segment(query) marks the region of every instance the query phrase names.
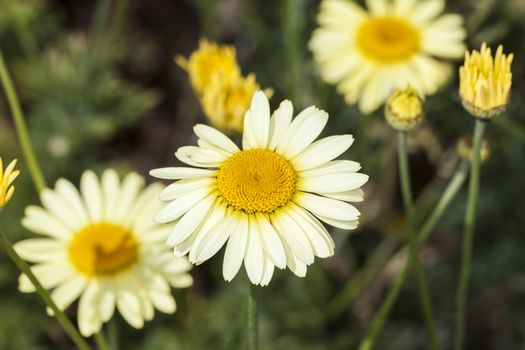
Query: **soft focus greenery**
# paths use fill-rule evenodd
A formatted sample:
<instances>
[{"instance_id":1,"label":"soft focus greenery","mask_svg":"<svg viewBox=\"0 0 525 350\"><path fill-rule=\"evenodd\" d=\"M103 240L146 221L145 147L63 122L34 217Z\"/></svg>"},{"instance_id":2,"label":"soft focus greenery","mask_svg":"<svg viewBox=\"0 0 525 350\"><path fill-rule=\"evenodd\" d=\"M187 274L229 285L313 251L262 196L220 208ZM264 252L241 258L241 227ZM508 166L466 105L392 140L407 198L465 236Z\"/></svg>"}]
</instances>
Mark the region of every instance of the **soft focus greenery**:
<instances>
[{"instance_id":1,"label":"soft focus greenery","mask_svg":"<svg viewBox=\"0 0 525 350\"><path fill-rule=\"evenodd\" d=\"M131 169L146 175L149 168L179 164L172 155L178 146L195 143L192 125L205 120L184 72L171 61L174 54L188 55L197 45L201 36L236 46L243 73L255 72L260 86L273 87L272 108L285 98L292 98L297 110L313 104L330 112L330 119L325 134L352 132L357 140L345 157L359 161L371 179L365 188L365 202L358 205L364 216L359 229L351 234L333 229L337 254L329 259L317 260L303 280L286 271L277 271L269 287L259 290L260 349L348 350L357 347L389 286L403 265L396 259L357 288L350 306L327 313L328 306L343 288L372 258L381 261L374 253L383 240L381 255L394 253L384 246L385 239L401 248L407 238L396 168L396 134L385 122L381 112L363 117L354 106L346 106L333 87L322 83L306 45L315 22L318 0L256 1L252 0L140 1L123 0L82 2L70 0L0 0L0 44L20 95L36 151L49 183L62 176L76 182L85 168L99 170L111 165L123 173ZM513 75L513 97L507 112L488 126L486 135L491 145L491 156L481 169L481 187L467 315L467 349L522 349L525 342L525 218L524 183L525 135L525 59L525 2L521 0L450 0L448 10L465 16L469 48L478 48L483 40L493 47L502 42L506 52L514 52ZM223 281L221 272L222 253L192 271L196 283L191 289L174 292L179 307L175 315L158 314L143 330L132 330L118 315L106 329L111 344L118 338L118 349L160 349L164 350L245 349L247 281L244 271L230 284ZM473 121L460 106L456 76L436 95L426 99L426 123L408 139L413 187L419 222L427 215L457 166L456 139L473 131ZM73 347L55 319L48 317L38 295L24 295L17 291L17 270L3 253L0 263L0 349L69 349ZM421 252L435 311L439 341L443 348L451 348L455 292L460 258L462 223L466 198L465 186ZM12 242L31 236L19 223L26 205L39 203L18 145L3 92L0 96L0 154L4 160L19 157L22 174L16 182L16 195L0 216L0 226ZM427 348L426 334L418 300L416 280L412 274L378 340L376 349L403 350ZM67 312L75 319L75 306Z\"/></svg>"}]
</instances>

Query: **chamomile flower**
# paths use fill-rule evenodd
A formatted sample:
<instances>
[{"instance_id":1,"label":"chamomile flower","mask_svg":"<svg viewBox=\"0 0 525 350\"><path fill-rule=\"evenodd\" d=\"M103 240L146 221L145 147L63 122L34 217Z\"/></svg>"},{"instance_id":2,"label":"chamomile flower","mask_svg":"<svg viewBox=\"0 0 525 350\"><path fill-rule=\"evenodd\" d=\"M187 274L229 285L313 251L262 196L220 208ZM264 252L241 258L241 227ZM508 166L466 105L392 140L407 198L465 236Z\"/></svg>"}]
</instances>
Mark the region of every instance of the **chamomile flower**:
<instances>
[{"instance_id":1,"label":"chamomile flower","mask_svg":"<svg viewBox=\"0 0 525 350\"><path fill-rule=\"evenodd\" d=\"M347 103L352 104L359 102L359 106L362 112L369 113L377 109L396 89L410 84L423 96L433 94L446 80L450 74L450 65L441 60L460 58L465 52L464 40L466 33L462 26L462 17L454 14L442 14L445 6L445 0L367 0L367 11L352 1L342 0L322 0L318 20L320 27L314 31L309 46L320 68L321 75L328 83L336 84L339 92L344 95Z\"/></svg>"},{"instance_id":2,"label":"chamomile flower","mask_svg":"<svg viewBox=\"0 0 525 350\"><path fill-rule=\"evenodd\" d=\"M225 280L231 281L244 263L249 278L254 285L267 285L271 280L275 267L282 269L288 267L296 276L304 277L308 266L314 262L314 257L326 258L334 254L334 241L319 220L342 229L353 229L357 227L360 213L354 206L345 202L358 202L363 200L362 185L367 182L369 176L359 173L360 163L348 160L333 160L348 149L353 142L352 135L331 136L315 141L322 131L328 119L327 113L312 106L302 111L293 119L293 107L291 101L283 101L271 117L268 99L263 92L257 91L244 118L242 150L227 137L216 129L198 124L194 129L198 138L198 146L180 147L176 153L177 158L191 167L171 167L152 170L150 175L164 179L177 180L162 191L159 199L169 202L154 218L159 223L176 222L167 241L177 256L189 255L190 263L199 264L211 258L226 244L222 271Z\"/></svg>"},{"instance_id":3,"label":"chamomile flower","mask_svg":"<svg viewBox=\"0 0 525 350\"><path fill-rule=\"evenodd\" d=\"M187 273L191 267L187 259L174 257L165 244L170 228L156 223L151 218L163 205L157 198L163 186L154 183L143 190L143 177L131 172L121 182L115 170L107 170L103 174L100 181L92 171L85 171L80 180L80 193L69 180L59 179L54 189L45 189L40 196L44 207L32 206L27 208L22 223L27 229L45 237L25 240L17 243L15 248L22 258L33 263L32 270L45 288L53 289L51 296L59 308L64 309L79 298L78 313L79 330L86 337L99 331L103 323L108 321L117 309L126 321L135 328L141 328L144 322L153 318L155 309L172 314L177 307L171 293L171 287L184 288L192 285L192 277ZM26 276L22 274L19 285L21 292L35 292L34 287Z\"/></svg>"}]
</instances>

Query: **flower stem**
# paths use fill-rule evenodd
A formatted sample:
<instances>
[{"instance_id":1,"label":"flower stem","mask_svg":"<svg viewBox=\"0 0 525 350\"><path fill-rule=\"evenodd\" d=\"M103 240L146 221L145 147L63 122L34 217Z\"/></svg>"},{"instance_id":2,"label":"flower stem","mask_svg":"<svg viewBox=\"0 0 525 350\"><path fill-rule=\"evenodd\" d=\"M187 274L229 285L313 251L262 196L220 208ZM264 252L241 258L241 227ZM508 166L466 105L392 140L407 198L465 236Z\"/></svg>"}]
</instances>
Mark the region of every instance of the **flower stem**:
<instances>
[{"instance_id":1,"label":"flower stem","mask_svg":"<svg viewBox=\"0 0 525 350\"><path fill-rule=\"evenodd\" d=\"M420 300L423 309L423 313L425 320L431 349L436 350L438 347L435 327L433 319L433 313L431 305L430 297L422 265L419 254L419 245L416 233L416 223L413 208L408 161L407 142L407 134L399 131L398 150L399 172L401 185L401 189L408 226L410 249L411 247L410 259L413 260L418 284Z\"/></svg>"},{"instance_id":2,"label":"flower stem","mask_svg":"<svg viewBox=\"0 0 525 350\"><path fill-rule=\"evenodd\" d=\"M49 308L53 311L54 315L79 350L91 350L85 339L80 334L76 328L63 311L59 309L51 297L49 293L42 285L33 273L27 263L20 257L6 237L0 233L0 243L5 252L22 273L27 276Z\"/></svg>"},{"instance_id":3,"label":"flower stem","mask_svg":"<svg viewBox=\"0 0 525 350\"><path fill-rule=\"evenodd\" d=\"M23 113L15 90L1 51L0 49L0 79L4 89L15 125L19 140L28 168L37 191L39 194L46 186L44 176L35 156L34 151L28 131Z\"/></svg>"},{"instance_id":4,"label":"flower stem","mask_svg":"<svg viewBox=\"0 0 525 350\"><path fill-rule=\"evenodd\" d=\"M385 322L406 281L409 270L413 263L413 259L410 255L406 260L402 270L396 278L380 308L374 317L367 335L361 343L359 350L369 350L373 348L375 341ZM465 181L468 170L468 163L462 162L455 174L445 189L429 217L425 221L417 236L419 244L424 243L431 234L433 229L461 188Z\"/></svg>"},{"instance_id":5,"label":"flower stem","mask_svg":"<svg viewBox=\"0 0 525 350\"><path fill-rule=\"evenodd\" d=\"M247 309L248 315L247 319L248 323L248 350L258 350L258 333L257 310L257 291L255 286L250 283Z\"/></svg>"},{"instance_id":6,"label":"flower stem","mask_svg":"<svg viewBox=\"0 0 525 350\"><path fill-rule=\"evenodd\" d=\"M484 131L486 124L484 121L476 120L475 125L471 165L470 171L469 188L467 200L467 207L464 222L464 232L462 250L462 260L456 299L457 306L456 323L456 336L454 349L459 350L463 349L464 345L465 316L466 306L466 300L470 275L475 222L480 180L480 152Z\"/></svg>"},{"instance_id":7,"label":"flower stem","mask_svg":"<svg viewBox=\"0 0 525 350\"><path fill-rule=\"evenodd\" d=\"M95 333L94 337L98 348L98 350L109 350L109 346L105 336L102 329L99 332Z\"/></svg>"}]
</instances>

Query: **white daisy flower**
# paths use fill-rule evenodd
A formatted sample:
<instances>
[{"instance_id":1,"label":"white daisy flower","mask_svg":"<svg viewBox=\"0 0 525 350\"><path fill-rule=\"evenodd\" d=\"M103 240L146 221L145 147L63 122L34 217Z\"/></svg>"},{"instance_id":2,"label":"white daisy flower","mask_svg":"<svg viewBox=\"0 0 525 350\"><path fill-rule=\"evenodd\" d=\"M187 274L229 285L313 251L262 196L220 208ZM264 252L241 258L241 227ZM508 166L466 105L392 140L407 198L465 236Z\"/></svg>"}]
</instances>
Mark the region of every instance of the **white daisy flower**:
<instances>
[{"instance_id":1,"label":"white daisy flower","mask_svg":"<svg viewBox=\"0 0 525 350\"><path fill-rule=\"evenodd\" d=\"M116 307L127 323L136 328L141 328L146 320L152 320L155 308L166 313L175 313L176 306L170 287L187 288L194 282L187 272L192 268L187 259L174 257L165 243L170 227L155 223L152 218L163 205L157 198L163 187L159 184L153 184L144 189L144 178L135 173L129 173L121 183L115 170L105 170L100 181L92 171L84 171L80 183L80 192L66 179L58 179L54 190L46 189L41 194L43 207L29 206L21 223L28 229L46 237L25 240L17 243L14 247L24 260L35 263L31 269L45 288L53 289L51 296L59 308L65 309L79 297L78 314L79 329L84 336L89 336L99 331L103 323L111 319ZM34 287L26 276L21 275L18 286L22 292L35 292Z\"/></svg>"},{"instance_id":2,"label":"white daisy flower","mask_svg":"<svg viewBox=\"0 0 525 350\"><path fill-rule=\"evenodd\" d=\"M466 33L462 26L463 20L460 15L450 14L442 15L445 5L445 0L366 0L368 12L352 1L346 0L322 0L318 17L319 28L314 31L309 46L320 69L323 79L332 84L336 84L339 92L344 95L347 103L354 104L358 102L362 112L369 113L375 110L397 89L411 85L423 96L433 94L448 78L451 72L450 65L441 60L462 58L465 51L464 41Z\"/></svg>"},{"instance_id":3,"label":"white daisy flower","mask_svg":"<svg viewBox=\"0 0 525 350\"><path fill-rule=\"evenodd\" d=\"M357 227L360 213L354 206L344 201L357 202L364 200L360 187L368 180L368 176L357 172L360 168L359 163L348 160L333 160L348 149L354 140L351 135L332 136L313 142L321 133L328 119L327 113L312 106L302 111L292 121L293 107L290 101L283 101L270 118L269 102L264 93L257 91L253 97L250 110L245 113L242 151L227 137L216 129L198 124L194 129L198 138L198 146L180 147L175 155L181 161L194 167L174 167L151 170L150 175L163 179L178 180L164 189L160 196L161 200L170 202L154 217L158 223L177 222L167 241L177 256L189 255L190 263L199 264L211 258L226 244L222 273L226 281L231 281L244 263L249 278L254 285L266 285L270 282L275 266L282 269L287 267L298 276L305 277L307 266L313 263L315 256L325 258L334 254L334 242L319 220L343 229L353 229Z\"/></svg>"}]
</instances>

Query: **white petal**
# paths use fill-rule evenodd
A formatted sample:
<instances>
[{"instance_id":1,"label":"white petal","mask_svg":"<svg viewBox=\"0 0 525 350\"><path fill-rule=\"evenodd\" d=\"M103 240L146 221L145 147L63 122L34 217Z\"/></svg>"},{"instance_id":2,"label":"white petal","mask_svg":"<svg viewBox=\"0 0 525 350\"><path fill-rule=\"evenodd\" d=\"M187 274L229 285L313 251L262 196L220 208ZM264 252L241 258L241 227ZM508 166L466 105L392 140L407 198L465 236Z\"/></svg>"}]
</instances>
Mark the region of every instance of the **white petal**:
<instances>
[{"instance_id":1,"label":"white petal","mask_svg":"<svg viewBox=\"0 0 525 350\"><path fill-rule=\"evenodd\" d=\"M331 193L348 191L357 189L364 185L368 180L369 176L361 173L337 173L314 177L301 177L297 183L297 189L301 191L310 192L316 192Z\"/></svg>"},{"instance_id":2,"label":"white petal","mask_svg":"<svg viewBox=\"0 0 525 350\"><path fill-rule=\"evenodd\" d=\"M263 276L264 261L264 257L260 234L257 223L253 221L256 219L252 216L250 216L249 219L248 240L244 259L244 263L246 271L251 282L256 285L260 284Z\"/></svg>"},{"instance_id":3,"label":"white petal","mask_svg":"<svg viewBox=\"0 0 525 350\"><path fill-rule=\"evenodd\" d=\"M69 208L74 214L75 218L78 222L79 225L86 225L89 221L86 208L84 206L84 202L80 196L78 190L74 187L72 183L64 179L59 179L56 183L55 189L62 199L67 203Z\"/></svg>"},{"instance_id":4,"label":"white petal","mask_svg":"<svg viewBox=\"0 0 525 350\"><path fill-rule=\"evenodd\" d=\"M245 129L251 130L255 143L250 145L250 148L267 148L269 135L270 121L270 109L268 99L262 91L256 91L251 102L250 111L246 116L244 121Z\"/></svg>"},{"instance_id":5,"label":"white petal","mask_svg":"<svg viewBox=\"0 0 525 350\"><path fill-rule=\"evenodd\" d=\"M183 146L178 149L175 155L181 162L198 167L215 168L220 166L225 160L231 156L231 154L216 148L203 148L195 146Z\"/></svg>"},{"instance_id":6,"label":"white petal","mask_svg":"<svg viewBox=\"0 0 525 350\"><path fill-rule=\"evenodd\" d=\"M262 279L260 283L261 286L267 286L271 280L274 270L274 265L268 257L265 257L264 262L263 274Z\"/></svg>"},{"instance_id":7,"label":"white petal","mask_svg":"<svg viewBox=\"0 0 525 350\"><path fill-rule=\"evenodd\" d=\"M323 164L317 167L306 170L300 171L300 177L314 177L327 175L337 173L352 173L356 172L362 168L359 163L354 161L346 160L335 160Z\"/></svg>"},{"instance_id":8,"label":"white petal","mask_svg":"<svg viewBox=\"0 0 525 350\"><path fill-rule=\"evenodd\" d=\"M358 219L360 213L355 207L347 203L334 199L323 197L308 193L298 193L293 201L302 206L317 216L332 219L345 221Z\"/></svg>"},{"instance_id":9,"label":"white petal","mask_svg":"<svg viewBox=\"0 0 525 350\"><path fill-rule=\"evenodd\" d=\"M206 177L204 178L190 179L180 180L168 186L161 192L160 197L161 201L171 201L176 199L187 193L202 187L208 187L214 185L218 181L214 178L210 178Z\"/></svg>"},{"instance_id":10,"label":"white petal","mask_svg":"<svg viewBox=\"0 0 525 350\"><path fill-rule=\"evenodd\" d=\"M75 273L69 265L62 261L57 262L45 263L31 266L31 269L33 273L45 289L51 289L72 277ZM30 292L34 292L36 289L32 283L26 275L20 275L19 280L19 287L20 291L25 293Z\"/></svg>"},{"instance_id":11,"label":"white petal","mask_svg":"<svg viewBox=\"0 0 525 350\"><path fill-rule=\"evenodd\" d=\"M362 189L355 189L357 190L352 190L343 192L327 193L320 192L319 194L323 196L329 197L334 199L351 202L360 202L364 200L364 193Z\"/></svg>"},{"instance_id":12,"label":"white petal","mask_svg":"<svg viewBox=\"0 0 525 350\"><path fill-rule=\"evenodd\" d=\"M334 253L335 244L322 224L320 223L303 209L295 205L291 205L288 213L291 217L303 230L309 240L315 256L325 258L333 255Z\"/></svg>"},{"instance_id":13,"label":"white petal","mask_svg":"<svg viewBox=\"0 0 525 350\"><path fill-rule=\"evenodd\" d=\"M198 124L194 127L194 131L197 136L202 139L207 143L223 150L232 154L238 152L239 149L232 140L222 133L216 129L203 124Z\"/></svg>"},{"instance_id":14,"label":"white petal","mask_svg":"<svg viewBox=\"0 0 525 350\"><path fill-rule=\"evenodd\" d=\"M320 215L317 215L318 218L323 221L332 226L347 230L353 230L357 228L359 223L358 219L354 220L338 220L331 218L324 217Z\"/></svg>"},{"instance_id":15,"label":"white petal","mask_svg":"<svg viewBox=\"0 0 525 350\"><path fill-rule=\"evenodd\" d=\"M293 115L293 104L288 100L283 100L278 109L274 111L274 112L270 120L270 137L269 144L268 148L273 151L281 141L282 137L288 128L291 122Z\"/></svg>"},{"instance_id":16,"label":"white petal","mask_svg":"<svg viewBox=\"0 0 525 350\"><path fill-rule=\"evenodd\" d=\"M314 262L314 254L310 243L302 228L292 219L291 219L284 209L279 211L271 215L271 224L275 227L277 232L282 239L285 246L288 246L292 254L308 265Z\"/></svg>"},{"instance_id":17,"label":"white petal","mask_svg":"<svg viewBox=\"0 0 525 350\"><path fill-rule=\"evenodd\" d=\"M34 206L28 206L25 211L25 216L21 222L24 227L31 231L44 235L59 239L67 239L72 235L72 230L68 228L56 218L48 213L47 211L40 207Z\"/></svg>"},{"instance_id":18,"label":"white petal","mask_svg":"<svg viewBox=\"0 0 525 350\"><path fill-rule=\"evenodd\" d=\"M103 174L101 179L105 205L103 218L106 220L113 221L119 208L120 203L118 203L118 199L120 195L120 181L118 175L116 171L112 169L107 169Z\"/></svg>"},{"instance_id":19,"label":"white petal","mask_svg":"<svg viewBox=\"0 0 525 350\"><path fill-rule=\"evenodd\" d=\"M196 256L194 263L199 264L209 259L213 256L219 251L229 238L231 233L235 231L237 222L233 216L227 216L224 221L221 222L213 228L209 230L205 237L199 245L196 251Z\"/></svg>"},{"instance_id":20,"label":"white petal","mask_svg":"<svg viewBox=\"0 0 525 350\"><path fill-rule=\"evenodd\" d=\"M216 170L202 169L190 167L165 167L151 170L150 173L151 176L162 179L174 180L181 179L203 177L210 177L215 175L217 171Z\"/></svg>"},{"instance_id":21,"label":"white petal","mask_svg":"<svg viewBox=\"0 0 525 350\"><path fill-rule=\"evenodd\" d=\"M242 264L245 255L248 235L248 219L246 215L242 214L237 218L236 226L229 238L225 251L223 265L223 276L226 281L231 281L237 274Z\"/></svg>"},{"instance_id":22,"label":"white petal","mask_svg":"<svg viewBox=\"0 0 525 350\"><path fill-rule=\"evenodd\" d=\"M166 243L170 246L174 246L181 243L185 240L201 225L203 220L208 214L215 200L215 196L209 196L202 200L198 203L185 214L177 223L170 234Z\"/></svg>"},{"instance_id":23,"label":"white petal","mask_svg":"<svg viewBox=\"0 0 525 350\"><path fill-rule=\"evenodd\" d=\"M221 202L217 202L210 212L209 216L203 220L202 226L197 229L197 232L190 236L187 240L183 242L176 248L176 252L181 252L182 249L186 250L190 247L189 254L189 260L193 262L197 261L197 253L202 242L206 239L210 231L221 223L227 220L226 216L226 205L222 204ZM184 245L187 248L183 248Z\"/></svg>"},{"instance_id":24,"label":"white petal","mask_svg":"<svg viewBox=\"0 0 525 350\"><path fill-rule=\"evenodd\" d=\"M176 304L174 298L169 293L161 292L154 290L150 290L150 298L155 308L159 310L164 313L170 314L176 312Z\"/></svg>"},{"instance_id":25,"label":"white petal","mask_svg":"<svg viewBox=\"0 0 525 350\"><path fill-rule=\"evenodd\" d=\"M162 208L163 204L158 198L163 186L158 183L153 183L148 186L140 193L128 215L126 222L134 232L140 235L147 233L158 228L158 224L153 219L154 215Z\"/></svg>"},{"instance_id":26,"label":"white petal","mask_svg":"<svg viewBox=\"0 0 525 350\"><path fill-rule=\"evenodd\" d=\"M97 300L98 313L100 317L102 322L106 322L110 320L114 313L116 304L116 296L111 285L112 283L108 281L104 283L99 292Z\"/></svg>"},{"instance_id":27,"label":"white petal","mask_svg":"<svg viewBox=\"0 0 525 350\"><path fill-rule=\"evenodd\" d=\"M208 187L209 188L200 188L194 191L190 192L166 205L165 207L161 209L155 217L155 221L159 223L166 223L177 219L183 215L191 209L195 205L210 194L214 190Z\"/></svg>"},{"instance_id":28,"label":"white petal","mask_svg":"<svg viewBox=\"0 0 525 350\"><path fill-rule=\"evenodd\" d=\"M291 159L300 153L316 139L322 131L328 120L328 115L325 111L319 110L314 107L309 107L299 114L292 122L283 136L277 148L277 152L281 154L288 159Z\"/></svg>"},{"instance_id":29,"label":"white petal","mask_svg":"<svg viewBox=\"0 0 525 350\"><path fill-rule=\"evenodd\" d=\"M384 15L388 13L390 7L386 0L365 0L366 4L371 13L375 16L380 16Z\"/></svg>"},{"instance_id":30,"label":"white petal","mask_svg":"<svg viewBox=\"0 0 525 350\"><path fill-rule=\"evenodd\" d=\"M123 222L130 221L128 217L132 209L138 198L137 198L142 189L144 185L144 178L136 173L132 172L124 177L122 184L119 198L118 199L118 205L116 209L114 218L116 222Z\"/></svg>"},{"instance_id":31,"label":"white petal","mask_svg":"<svg viewBox=\"0 0 525 350\"><path fill-rule=\"evenodd\" d=\"M80 183L80 187L82 195L86 207L90 218L91 222L97 222L101 220L103 215L104 205L102 191L99 180L93 171L88 170L84 172L81 178Z\"/></svg>"},{"instance_id":32,"label":"white petal","mask_svg":"<svg viewBox=\"0 0 525 350\"><path fill-rule=\"evenodd\" d=\"M117 307L120 313L123 317L132 327L137 328L143 328L144 320L142 316L142 307L141 302L139 296L135 293L129 290L119 290L117 298Z\"/></svg>"},{"instance_id":33,"label":"white petal","mask_svg":"<svg viewBox=\"0 0 525 350\"><path fill-rule=\"evenodd\" d=\"M60 196L55 192L48 189L44 189L41 193L41 200L45 208L54 216L66 227L70 230L76 231L86 225L80 221L77 221L77 216L74 211L70 208L69 204Z\"/></svg>"},{"instance_id":34,"label":"white petal","mask_svg":"<svg viewBox=\"0 0 525 350\"><path fill-rule=\"evenodd\" d=\"M98 295L99 289L99 283L96 281L91 281L87 286L84 292L80 298L78 309L78 317L79 329L82 335L88 337L95 333L99 331L101 327L101 321L98 317L96 310L96 300Z\"/></svg>"},{"instance_id":35,"label":"white petal","mask_svg":"<svg viewBox=\"0 0 525 350\"><path fill-rule=\"evenodd\" d=\"M36 238L32 239L29 239L18 242L13 246L16 251L24 260L37 263L58 260L64 261L67 257L66 252L67 252L67 248L64 242L51 239L41 238Z\"/></svg>"},{"instance_id":36,"label":"white petal","mask_svg":"<svg viewBox=\"0 0 525 350\"><path fill-rule=\"evenodd\" d=\"M51 294L52 297L57 306L61 310L65 310L73 302L78 298L85 288L87 283L86 279L82 277L76 277L67 281L55 288Z\"/></svg>"},{"instance_id":37,"label":"white petal","mask_svg":"<svg viewBox=\"0 0 525 350\"><path fill-rule=\"evenodd\" d=\"M298 171L314 168L332 160L346 151L352 144L354 140L351 135L337 135L324 138L317 141L308 146L303 152L290 161L297 172Z\"/></svg>"},{"instance_id":38,"label":"white petal","mask_svg":"<svg viewBox=\"0 0 525 350\"><path fill-rule=\"evenodd\" d=\"M262 242L265 254L270 258L274 265L282 269L286 267L286 254L281 239L273 227L265 216L261 214L256 214L256 221L259 227L261 234Z\"/></svg>"}]
</instances>

